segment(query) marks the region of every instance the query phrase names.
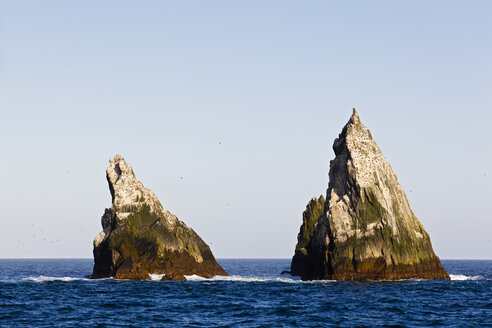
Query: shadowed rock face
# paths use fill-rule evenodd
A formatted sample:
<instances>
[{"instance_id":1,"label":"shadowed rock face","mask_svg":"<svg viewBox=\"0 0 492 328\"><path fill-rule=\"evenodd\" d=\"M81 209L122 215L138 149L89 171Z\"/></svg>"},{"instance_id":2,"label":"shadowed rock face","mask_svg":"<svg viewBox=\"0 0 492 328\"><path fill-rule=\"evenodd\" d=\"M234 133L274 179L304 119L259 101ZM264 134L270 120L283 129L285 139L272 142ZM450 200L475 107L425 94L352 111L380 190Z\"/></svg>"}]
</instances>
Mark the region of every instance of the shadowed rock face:
<instances>
[{"instance_id":1,"label":"shadowed rock face","mask_svg":"<svg viewBox=\"0 0 492 328\"><path fill-rule=\"evenodd\" d=\"M313 198L308 205L304 213L295 253L291 265L291 274L300 276L304 280L328 279L333 280L357 280L408 279L412 278L449 280L449 276L434 253L429 236L411 209L405 194L389 164L385 159L370 133L362 124L355 109L352 116L333 145L336 157L330 164L329 183L326 200Z\"/></svg>"},{"instance_id":2,"label":"shadowed rock face","mask_svg":"<svg viewBox=\"0 0 492 328\"><path fill-rule=\"evenodd\" d=\"M185 275L198 275L204 277L227 274L216 261L208 245L190 228L182 222L174 215L164 209L154 193L145 187L136 178L132 168L120 155L110 158L110 164L106 171L113 204L110 209L106 209L101 219L103 230L94 240L94 266L92 278L114 277L120 279L134 279L149 280L149 274L163 274L163 280L183 280Z\"/></svg>"}]
</instances>

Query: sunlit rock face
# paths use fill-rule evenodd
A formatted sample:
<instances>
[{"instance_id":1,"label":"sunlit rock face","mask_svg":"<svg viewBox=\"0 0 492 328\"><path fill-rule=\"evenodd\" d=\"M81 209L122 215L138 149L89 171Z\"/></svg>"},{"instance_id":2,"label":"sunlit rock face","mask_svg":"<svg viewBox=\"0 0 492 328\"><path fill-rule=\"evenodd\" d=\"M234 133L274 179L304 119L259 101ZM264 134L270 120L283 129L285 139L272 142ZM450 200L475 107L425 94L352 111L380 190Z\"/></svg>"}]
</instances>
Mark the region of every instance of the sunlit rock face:
<instances>
[{"instance_id":1,"label":"sunlit rock face","mask_svg":"<svg viewBox=\"0 0 492 328\"><path fill-rule=\"evenodd\" d=\"M181 221L173 214L165 210L154 193L148 189L136 178L132 168L121 156L117 155L110 159L110 164L106 171L107 179L112 198L112 205L110 209L106 209L101 219L103 230L94 240L94 266L92 278L113 277L121 279L149 279L149 274L162 276L162 280L183 280L185 275L198 275L204 277L227 274L216 261L208 245L189 227Z\"/></svg>"},{"instance_id":2,"label":"sunlit rock face","mask_svg":"<svg viewBox=\"0 0 492 328\"><path fill-rule=\"evenodd\" d=\"M332 146L336 156L330 163L329 183L326 198L313 198L306 208L295 252L291 265L291 274L300 276L304 280L328 279L333 280L367 280L420 278L425 279L450 279L433 250L429 235L410 208L407 198L395 174L372 137L370 131L361 123L358 113L354 110L352 116Z\"/></svg>"}]
</instances>

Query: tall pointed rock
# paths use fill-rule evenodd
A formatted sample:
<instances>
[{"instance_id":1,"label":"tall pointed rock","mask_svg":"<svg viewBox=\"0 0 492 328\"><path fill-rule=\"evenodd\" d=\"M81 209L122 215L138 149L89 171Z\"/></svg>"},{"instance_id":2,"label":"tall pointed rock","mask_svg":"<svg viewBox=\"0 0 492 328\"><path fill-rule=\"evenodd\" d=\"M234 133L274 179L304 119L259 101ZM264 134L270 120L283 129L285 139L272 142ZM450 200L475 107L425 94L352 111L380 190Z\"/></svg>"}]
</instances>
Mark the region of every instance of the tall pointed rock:
<instances>
[{"instance_id":1,"label":"tall pointed rock","mask_svg":"<svg viewBox=\"0 0 492 328\"><path fill-rule=\"evenodd\" d=\"M291 265L291 274L300 276L304 280L322 279L343 280L366 280L418 278L427 279L450 279L433 250L429 235L410 208L407 198L393 170L382 154L371 134L362 124L358 114L354 109L352 116L332 146L336 156L330 163L329 184L322 213L318 214L322 199L313 199L307 207L299 235L295 253ZM306 217L310 217L309 224L306 224Z\"/></svg>"},{"instance_id":2,"label":"tall pointed rock","mask_svg":"<svg viewBox=\"0 0 492 328\"><path fill-rule=\"evenodd\" d=\"M101 219L103 230L94 240L94 266L92 278L111 277L126 279L149 279L149 274L163 275L163 280L185 280L184 275L196 275L207 277L227 274L216 261L209 247L195 232L162 206L155 194L144 186L135 176L132 168L121 156L117 155L110 159L110 164L106 171L107 179L112 198L112 205L110 209L106 209Z\"/></svg>"}]
</instances>

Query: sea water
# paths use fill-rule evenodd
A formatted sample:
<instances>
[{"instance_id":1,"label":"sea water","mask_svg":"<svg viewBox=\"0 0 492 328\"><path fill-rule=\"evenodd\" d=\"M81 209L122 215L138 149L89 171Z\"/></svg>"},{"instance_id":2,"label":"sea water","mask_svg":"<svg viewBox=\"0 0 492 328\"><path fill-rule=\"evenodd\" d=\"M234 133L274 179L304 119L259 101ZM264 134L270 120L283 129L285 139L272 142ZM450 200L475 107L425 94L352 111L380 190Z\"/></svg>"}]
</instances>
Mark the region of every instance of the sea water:
<instances>
[{"instance_id":1,"label":"sea water","mask_svg":"<svg viewBox=\"0 0 492 328\"><path fill-rule=\"evenodd\" d=\"M160 275L152 275L153 281L127 281L111 279L90 280L85 277L92 272L92 259L9 259L0 261L0 327L420 327L435 326L458 327L482 327L492 325L492 260L443 260L442 264L451 276L452 281L434 281L412 280L369 282L344 282L326 281L304 282L294 277L279 273L290 268L290 259L223 259L218 261L231 276L208 279L190 275L187 282L159 282Z\"/></svg>"}]
</instances>

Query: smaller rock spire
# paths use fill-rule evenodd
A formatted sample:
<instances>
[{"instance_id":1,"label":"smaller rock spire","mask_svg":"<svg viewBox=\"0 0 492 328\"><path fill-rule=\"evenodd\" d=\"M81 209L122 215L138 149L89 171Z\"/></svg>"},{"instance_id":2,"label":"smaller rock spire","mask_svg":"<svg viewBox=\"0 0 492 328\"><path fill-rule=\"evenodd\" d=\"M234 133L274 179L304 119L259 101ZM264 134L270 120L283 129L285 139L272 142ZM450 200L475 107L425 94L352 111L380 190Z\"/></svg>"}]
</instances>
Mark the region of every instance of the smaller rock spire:
<instances>
[{"instance_id":1,"label":"smaller rock spire","mask_svg":"<svg viewBox=\"0 0 492 328\"><path fill-rule=\"evenodd\" d=\"M111 209L106 209L101 221L104 230L94 239L94 266L92 278L113 277L120 279L130 279L149 280L151 274L160 274L164 280L186 280L184 275L196 275L208 278L217 275L228 275L216 261L208 245L193 230L164 208L155 194L137 179L131 166L119 154L110 159L109 165L106 170L107 178L112 198Z\"/></svg>"}]
</instances>

